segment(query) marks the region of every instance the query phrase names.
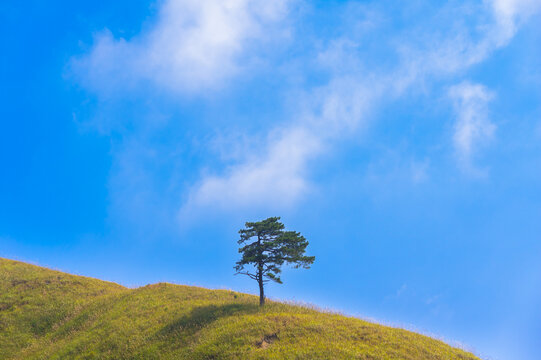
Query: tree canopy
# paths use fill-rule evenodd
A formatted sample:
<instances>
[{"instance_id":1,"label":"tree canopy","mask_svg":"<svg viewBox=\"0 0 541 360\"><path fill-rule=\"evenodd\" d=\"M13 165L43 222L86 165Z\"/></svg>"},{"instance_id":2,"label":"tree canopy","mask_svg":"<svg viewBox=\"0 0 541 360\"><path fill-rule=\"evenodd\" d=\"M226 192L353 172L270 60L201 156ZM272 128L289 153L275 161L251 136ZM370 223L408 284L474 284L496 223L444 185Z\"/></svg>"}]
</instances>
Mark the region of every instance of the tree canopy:
<instances>
[{"instance_id":1,"label":"tree canopy","mask_svg":"<svg viewBox=\"0 0 541 360\"><path fill-rule=\"evenodd\" d=\"M235 269L237 274L245 275L258 282L260 291L260 305L263 305L265 301L264 290L264 284L271 281L282 283L280 276L281 272L281 266L285 264L291 265L295 268L303 268L308 269L315 260L315 256L308 256L304 255L306 249L309 243L299 232L293 231L285 231L285 226L279 221L281 217L271 217L258 222L247 222L244 229L239 230L240 238L238 242L241 246L238 251L242 254L241 258L236 264Z\"/></svg>"}]
</instances>

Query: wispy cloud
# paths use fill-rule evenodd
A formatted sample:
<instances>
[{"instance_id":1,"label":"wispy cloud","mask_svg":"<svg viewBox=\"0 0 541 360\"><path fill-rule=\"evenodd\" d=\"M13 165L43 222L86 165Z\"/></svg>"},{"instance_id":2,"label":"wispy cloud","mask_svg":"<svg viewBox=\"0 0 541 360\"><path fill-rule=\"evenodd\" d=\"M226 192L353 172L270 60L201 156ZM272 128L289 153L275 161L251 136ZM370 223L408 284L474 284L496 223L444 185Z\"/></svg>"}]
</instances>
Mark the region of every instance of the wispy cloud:
<instances>
[{"instance_id":1,"label":"wispy cloud","mask_svg":"<svg viewBox=\"0 0 541 360\"><path fill-rule=\"evenodd\" d=\"M306 179L307 164L309 159L322 150L321 139L306 128L299 127L294 129L289 129L268 139L267 148L263 156L250 159L231 168L222 176L209 176L204 178L191 194L187 204L183 207L183 212L192 212L197 209L209 207L222 210L251 207L258 207L266 209L281 208L296 204L300 196L304 194L309 190L310 186Z\"/></svg>"},{"instance_id":2,"label":"wispy cloud","mask_svg":"<svg viewBox=\"0 0 541 360\"><path fill-rule=\"evenodd\" d=\"M527 20L530 17L538 13L541 9L541 1L537 0L494 0L490 1L499 26L500 31L495 34L500 43L505 43L514 36L520 23Z\"/></svg>"},{"instance_id":3,"label":"wispy cloud","mask_svg":"<svg viewBox=\"0 0 541 360\"><path fill-rule=\"evenodd\" d=\"M265 1L261 0L211 0L202 2L194 0L166 0L161 6L156 21L132 39L115 38L109 31L99 34L90 52L72 62L73 68L84 87L103 96L132 89L146 89L148 85L165 93L180 96L201 94L226 88L234 77L249 76L268 52L259 50L269 44L277 44L276 39L289 39L298 48L285 60L303 64L299 67L280 61L270 66L276 74L298 79L319 78L314 82L300 80L297 89L278 90L302 95L288 99L286 103L295 105L285 119L276 119L274 124L267 125L267 135L245 133L240 137L248 140L227 148L221 156L221 170L209 169L191 186L170 195L179 200L185 192L185 202L176 206L176 211L186 214L211 208L224 210L262 208L280 209L295 206L316 186L311 179L311 171L318 158L329 153L337 142L356 136L381 106L439 81L456 83L456 76L488 58L493 52L509 43L520 25L540 9L540 0L495 0L461 6L447 5L432 18L426 18L417 25L388 34L379 26L388 16L365 5L361 25L334 35L320 34L322 38L305 37L289 25L303 22L302 18L291 19L294 0ZM479 147L493 137L495 127L486 116L486 105L490 99L490 92L481 86L464 83L452 88L449 94L454 99L458 116L453 141L457 157L463 169L475 170L474 159ZM377 48L394 59L372 68L367 64L374 64L362 47L372 35L393 38ZM413 182L421 183L427 179L427 164L434 163L426 156L425 163L410 165ZM112 176L119 185L123 173ZM133 170L141 165L133 158ZM139 156L140 149L128 150ZM132 198L121 188L127 199ZM264 59L270 62L278 59Z\"/></svg>"},{"instance_id":4,"label":"wispy cloud","mask_svg":"<svg viewBox=\"0 0 541 360\"><path fill-rule=\"evenodd\" d=\"M237 164L232 166L221 176L211 175L203 178L201 182L192 189L187 202L181 209L181 216L207 208L236 209L262 208L267 209L282 209L297 204L300 199L312 189L308 177L309 163L327 150L334 140L343 137L346 133L355 131L367 117L372 99L376 97L377 91L376 87L369 88L363 83L357 83L349 79L334 79L330 84L310 92L305 108L289 126L275 129L264 141L265 150L259 155L250 156L252 149L245 149L246 157Z\"/></svg>"},{"instance_id":5,"label":"wispy cloud","mask_svg":"<svg viewBox=\"0 0 541 360\"><path fill-rule=\"evenodd\" d=\"M487 88L479 84L472 84L468 82L464 82L450 88L449 93L454 102L457 118L454 127L453 142L458 162L462 169L474 175L481 175L485 172L475 167L473 160L480 147L484 146L493 138L496 127L489 119L487 106L494 96Z\"/></svg>"},{"instance_id":6,"label":"wispy cloud","mask_svg":"<svg viewBox=\"0 0 541 360\"><path fill-rule=\"evenodd\" d=\"M493 20L482 24L484 30L475 35L470 34L471 29L458 26L457 32L447 29L425 43L404 40L399 50L402 58L393 70L385 72L362 73L363 61L357 53L359 46L358 42L345 36L329 40L327 47L320 51L316 57L319 64L330 70L330 79L327 85L308 91L306 97L310 99L303 112L290 120L290 125L273 131L274 135L262 141L264 149L261 156L251 156L230 167L224 174L207 176L191 190L188 202L182 206L182 214L198 208L219 205L224 208L287 207L297 203L312 188L309 178L310 162L318 158L324 151L331 151L333 141L346 137L356 131L362 123L368 120L368 114L377 104L399 97L430 79L437 79L458 73L486 59L490 53L507 43L515 32L515 24L520 14L519 10L504 14L494 3L488 3L482 8ZM460 107L461 115L456 127L455 144L461 165L473 172L474 168L471 161L477 146L488 141L494 131L494 126L482 116L482 102L489 93L476 93L476 87L469 89L464 86L453 89L453 95ZM424 165L412 165L411 172L415 182L426 181L427 159ZM452 18L464 10L452 8L446 16ZM499 29L513 25L513 29ZM253 153L252 149L246 149L246 153ZM377 13L372 13L376 18L380 18Z\"/></svg>"},{"instance_id":7,"label":"wispy cloud","mask_svg":"<svg viewBox=\"0 0 541 360\"><path fill-rule=\"evenodd\" d=\"M91 52L73 61L72 68L86 87L102 94L112 94L118 90L126 90L139 86L153 85L177 93L198 93L221 87L231 77L240 73L241 69L250 63L250 57L255 56L253 48L271 39L273 35L288 33L282 21L287 17L290 0L267 1L261 0L167 0L161 6L157 21L145 31L131 39L116 38L108 30L97 35Z\"/></svg>"},{"instance_id":8,"label":"wispy cloud","mask_svg":"<svg viewBox=\"0 0 541 360\"><path fill-rule=\"evenodd\" d=\"M432 21L431 29L427 31L426 24L408 33L409 39L402 39L398 44L398 48L402 55L403 63L393 75L395 79L395 91L399 94L410 87L431 77L444 77L463 72L469 68L484 61L495 51L507 45L515 35L522 23L541 11L541 0L487 0L483 4L475 6L471 4L463 6L449 5L441 10ZM472 7L475 14L472 18Z\"/></svg>"}]
</instances>

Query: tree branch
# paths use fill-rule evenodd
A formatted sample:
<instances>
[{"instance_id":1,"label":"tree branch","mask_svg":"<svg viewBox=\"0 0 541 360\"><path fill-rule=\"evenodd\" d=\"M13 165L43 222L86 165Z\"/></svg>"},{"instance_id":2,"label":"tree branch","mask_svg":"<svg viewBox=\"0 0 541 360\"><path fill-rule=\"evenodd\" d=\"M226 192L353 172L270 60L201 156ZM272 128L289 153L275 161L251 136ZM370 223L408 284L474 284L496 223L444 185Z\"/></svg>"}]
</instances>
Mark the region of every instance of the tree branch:
<instances>
[{"instance_id":1,"label":"tree branch","mask_svg":"<svg viewBox=\"0 0 541 360\"><path fill-rule=\"evenodd\" d=\"M235 275L239 274L244 275L246 275L255 280L259 280L258 279L257 275L252 274L248 272L239 272L235 273Z\"/></svg>"}]
</instances>

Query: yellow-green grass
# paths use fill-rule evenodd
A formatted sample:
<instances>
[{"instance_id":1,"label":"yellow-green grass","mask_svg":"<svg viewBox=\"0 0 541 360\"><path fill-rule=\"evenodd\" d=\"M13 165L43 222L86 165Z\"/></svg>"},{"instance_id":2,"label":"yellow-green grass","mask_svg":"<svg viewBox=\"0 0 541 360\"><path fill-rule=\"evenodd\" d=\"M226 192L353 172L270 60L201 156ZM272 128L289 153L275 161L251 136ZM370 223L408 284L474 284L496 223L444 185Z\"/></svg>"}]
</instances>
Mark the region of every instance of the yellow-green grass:
<instances>
[{"instance_id":1,"label":"yellow-green grass","mask_svg":"<svg viewBox=\"0 0 541 360\"><path fill-rule=\"evenodd\" d=\"M85 277L71 275L24 263L0 258L0 358L5 359L412 359L479 359L471 354L434 339L405 330L388 327L341 315L318 311L310 308L270 301L262 309L258 305L258 297L226 290L215 290L162 283L131 289L112 283Z\"/></svg>"}]
</instances>

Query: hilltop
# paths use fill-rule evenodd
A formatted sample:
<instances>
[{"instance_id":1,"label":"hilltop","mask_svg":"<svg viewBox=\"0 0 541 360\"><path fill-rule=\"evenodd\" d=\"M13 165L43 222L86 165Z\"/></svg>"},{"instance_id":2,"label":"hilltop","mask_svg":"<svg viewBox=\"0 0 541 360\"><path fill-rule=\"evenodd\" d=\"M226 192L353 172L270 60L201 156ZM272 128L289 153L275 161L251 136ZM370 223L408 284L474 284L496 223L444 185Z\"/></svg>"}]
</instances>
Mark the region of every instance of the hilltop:
<instances>
[{"instance_id":1,"label":"hilltop","mask_svg":"<svg viewBox=\"0 0 541 360\"><path fill-rule=\"evenodd\" d=\"M0 258L0 353L3 359L366 359L447 360L451 359L474 360L479 358L434 339L408 331L384 326L345 316L317 311L313 309L270 301L264 308L258 307L258 297L226 290L214 290L163 283L131 289L112 283L64 273L20 262Z\"/></svg>"}]
</instances>

